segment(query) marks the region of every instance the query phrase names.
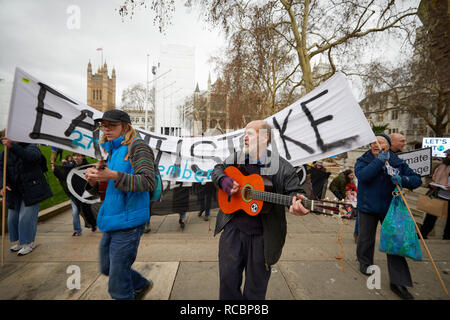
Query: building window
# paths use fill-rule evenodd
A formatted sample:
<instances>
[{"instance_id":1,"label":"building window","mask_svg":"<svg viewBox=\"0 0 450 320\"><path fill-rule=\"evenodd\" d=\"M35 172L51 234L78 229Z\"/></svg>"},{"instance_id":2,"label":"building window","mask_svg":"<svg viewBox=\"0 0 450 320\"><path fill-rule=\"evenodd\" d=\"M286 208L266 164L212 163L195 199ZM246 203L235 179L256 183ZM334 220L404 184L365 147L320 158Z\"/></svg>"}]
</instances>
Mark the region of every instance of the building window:
<instances>
[{"instance_id":1,"label":"building window","mask_svg":"<svg viewBox=\"0 0 450 320\"><path fill-rule=\"evenodd\" d=\"M391 116L391 120L397 120L398 118L398 110L392 110Z\"/></svg>"}]
</instances>

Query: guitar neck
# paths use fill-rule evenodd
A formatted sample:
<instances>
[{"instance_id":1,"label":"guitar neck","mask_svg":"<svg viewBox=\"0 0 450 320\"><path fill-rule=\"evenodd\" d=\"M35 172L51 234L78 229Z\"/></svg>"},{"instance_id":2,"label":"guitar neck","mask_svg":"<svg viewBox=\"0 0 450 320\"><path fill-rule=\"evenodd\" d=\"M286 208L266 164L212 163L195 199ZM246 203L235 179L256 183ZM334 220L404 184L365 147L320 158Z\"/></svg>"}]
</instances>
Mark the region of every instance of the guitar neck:
<instances>
[{"instance_id":1,"label":"guitar neck","mask_svg":"<svg viewBox=\"0 0 450 320\"><path fill-rule=\"evenodd\" d=\"M252 190L251 195L252 198L256 200L260 200L266 202L282 205L286 206L290 206L292 203L293 196L290 196L274 193L263 191L256 190ZM306 200L302 200L302 204L306 209L310 210L314 208L314 200L304 199Z\"/></svg>"}]
</instances>

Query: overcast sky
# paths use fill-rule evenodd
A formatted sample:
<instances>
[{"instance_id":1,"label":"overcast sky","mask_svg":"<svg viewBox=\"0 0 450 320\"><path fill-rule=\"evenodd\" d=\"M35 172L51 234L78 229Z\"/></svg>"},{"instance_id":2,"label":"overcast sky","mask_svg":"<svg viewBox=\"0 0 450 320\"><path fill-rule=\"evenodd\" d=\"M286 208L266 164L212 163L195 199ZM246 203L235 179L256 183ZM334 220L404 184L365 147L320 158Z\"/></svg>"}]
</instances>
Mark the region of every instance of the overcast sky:
<instances>
[{"instance_id":1,"label":"overcast sky","mask_svg":"<svg viewBox=\"0 0 450 320\"><path fill-rule=\"evenodd\" d=\"M101 61L101 53L95 49L103 47L103 59L107 62L109 71L115 66L117 76L116 105L120 105L122 91L129 86L138 82L145 83L147 72L147 54L150 54L150 64L158 61L160 46L164 44L181 44L195 47L196 58L195 63L195 78L202 90L206 88L209 70L214 81L213 65L208 64L209 57L218 53L225 43L221 34L200 21L195 10L189 11L178 3L172 24L164 35L160 33L157 27L153 25L153 14L147 9L142 8L136 12L132 19L122 19L117 10L124 0L0 0L0 80L0 128L5 127L15 68L20 67L33 76L77 100L86 104L87 74L87 63L91 61L95 73ZM69 29L68 24L74 27L75 12L68 9L73 5L79 8L80 16L79 29Z\"/></svg>"}]
</instances>

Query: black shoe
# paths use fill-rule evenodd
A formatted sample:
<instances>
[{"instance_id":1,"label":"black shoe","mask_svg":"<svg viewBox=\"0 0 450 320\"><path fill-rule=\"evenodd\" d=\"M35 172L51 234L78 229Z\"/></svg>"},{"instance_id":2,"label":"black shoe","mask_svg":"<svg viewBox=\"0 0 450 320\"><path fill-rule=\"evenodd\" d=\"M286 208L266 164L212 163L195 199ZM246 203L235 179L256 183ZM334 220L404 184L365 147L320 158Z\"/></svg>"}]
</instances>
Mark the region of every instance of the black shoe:
<instances>
[{"instance_id":1,"label":"black shoe","mask_svg":"<svg viewBox=\"0 0 450 320\"><path fill-rule=\"evenodd\" d=\"M423 240L428 239L427 235L425 235L425 234L421 232L422 236L422 238L425 239ZM418 233L415 234L417 234L417 238L420 239L420 237Z\"/></svg>"},{"instance_id":2,"label":"black shoe","mask_svg":"<svg viewBox=\"0 0 450 320\"><path fill-rule=\"evenodd\" d=\"M360 264L360 272L365 275L369 276L372 274L367 271L368 267L368 266L364 264Z\"/></svg>"},{"instance_id":3,"label":"black shoe","mask_svg":"<svg viewBox=\"0 0 450 320\"><path fill-rule=\"evenodd\" d=\"M149 279L149 283L143 287L134 291L134 299L136 300L140 300L151 290L153 286L153 282L150 280Z\"/></svg>"},{"instance_id":4,"label":"black shoe","mask_svg":"<svg viewBox=\"0 0 450 320\"><path fill-rule=\"evenodd\" d=\"M183 228L184 230L185 226L184 220L183 222L180 218L179 221L179 223L182 230Z\"/></svg>"},{"instance_id":5,"label":"black shoe","mask_svg":"<svg viewBox=\"0 0 450 320\"><path fill-rule=\"evenodd\" d=\"M205 216L204 219L204 221L209 221L209 216Z\"/></svg>"},{"instance_id":6,"label":"black shoe","mask_svg":"<svg viewBox=\"0 0 450 320\"><path fill-rule=\"evenodd\" d=\"M404 300L414 300L414 297L408 291L406 287L405 286L397 285L391 283L390 285L390 289L401 298Z\"/></svg>"}]
</instances>

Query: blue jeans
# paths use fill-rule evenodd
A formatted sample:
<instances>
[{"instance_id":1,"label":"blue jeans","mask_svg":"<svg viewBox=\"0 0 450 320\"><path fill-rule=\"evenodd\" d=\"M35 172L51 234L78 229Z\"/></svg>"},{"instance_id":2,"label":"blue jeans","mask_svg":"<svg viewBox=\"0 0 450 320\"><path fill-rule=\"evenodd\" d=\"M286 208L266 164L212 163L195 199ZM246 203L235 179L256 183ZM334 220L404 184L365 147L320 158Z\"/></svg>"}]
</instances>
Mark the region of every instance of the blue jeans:
<instances>
[{"instance_id":1,"label":"blue jeans","mask_svg":"<svg viewBox=\"0 0 450 320\"><path fill-rule=\"evenodd\" d=\"M80 212L74 201L71 198L70 200L71 205L72 209L73 225L73 227L74 231L80 233L82 232L81 224L80 219Z\"/></svg>"},{"instance_id":2,"label":"blue jeans","mask_svg":"<svg viewBox=\"0 0 450 320\"><path fill-rule=\"evenodd\" d=\"M15 209L8 209L8 228L10 236L10 241L14 242L18 240L20 245L26 244L27 243L34 242L36 234L37 228L38 217L39 207L39 203L29 206L25 206L24 201L20 201L15 204Z\"/></svg>"},{"instance_id":3,"label":"blue jeans","mask_svg":"<svg viewBox=\"0 0 450 320\"><path fill-rule=\"evenodd\" d=\"M136 271L131 268L136 258L141 235L143 233L145 225L142 225L135 228L104 233L100 243L100 271L105 275L109 276L108 291L113 299L134 299L134 295L135 291L149 284L149 281L142 276Z\"/></svg>"}]
</instances>

